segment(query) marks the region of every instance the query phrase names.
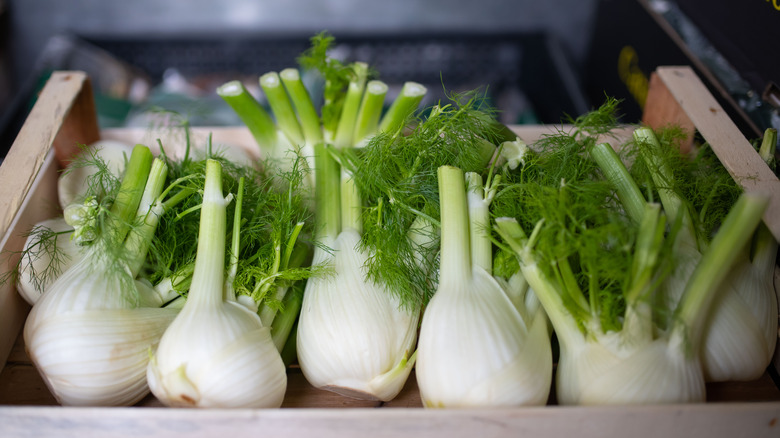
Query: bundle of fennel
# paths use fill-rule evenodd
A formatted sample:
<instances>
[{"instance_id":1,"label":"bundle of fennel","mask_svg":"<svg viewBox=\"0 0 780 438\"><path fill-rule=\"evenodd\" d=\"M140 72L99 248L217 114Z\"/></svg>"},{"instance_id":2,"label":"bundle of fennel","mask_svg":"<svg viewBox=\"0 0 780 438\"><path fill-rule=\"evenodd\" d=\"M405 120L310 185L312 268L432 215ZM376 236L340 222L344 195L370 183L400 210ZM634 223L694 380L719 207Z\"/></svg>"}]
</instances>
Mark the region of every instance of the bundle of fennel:
<instances>
[{"instance_id":1,"label":"bundle of fennel","mask_svg":"<svg viewBox=\"0 0 780 438\"><path fill-rule=\"evenodd\" d=\"M691 274L680 283L681 292L676 300L662 300L665 285L677 270L676 265L690 261L679 248L679 236L686 231L684 218L657 203L645 201L639 187L610 146L595 139L610 129L617 103L610 100L598 110L574 120L574 132L548 136L538 145L539 153L529 155L518 172L506 176L514 181L496 201L496 225L503 242L515 251L522 272L550 317L561 348L556 377L557 400L564 404L631 404L705 401L705 378L701 355L711 315L724 309L718 299L720 285L725 281L742 248L746 248L769 201L760 195L742 194L729 210L700 260L690 266ZM662 201L672 190L663 185L657 190ZM649 131L639 128L634 135L641 136ZM658 159L657 153L646 158Z\"/></svg>"},{"instance_id":2,"label":"bundle of fennel","mask_svg":"<svg viewBox=\"0 0 780 438\"><path fill-rule=\"evenodd\" d=\"M414 362L407 359L413 348L416 336L417 317L415 313L402 309L396 299L380 285L365 278L361 270L368 256L356 247L360 239L360 201L354 190L350 175L343 171L325 147L324 141L341 149L357 146L380 130L395 131L401 128L409 114L415 110L426 90L418 84L409 83L390 109L382 116L383 105L388 86L378 80L367 80L367 66L362 63L344 65L327 57L325 52L332 41L330 37L319 35L313 39L314 45L302 61L324 72L327 83L325 101L320 118L297 70L290 68L279 73L269 72L260 77L260 84L271 107L273 119L239 82L230 82L219 88L219 93L236 111L253 134L261 150L284 167L295 156L308 158L311 177L308 182L315 191L314 201L317 218L317 243L312 264L333 271L332 275L314 277L306 284L299 323L296 328L298 360L307 379L315 386L363 397L390 400L400 391Z\"/></svg>"},{"instance_id":3,"label":"bundle of fennel","mask_svg":"<svg viewBox=\"0 0 780 438\"><path fill-rule=\"evenodd\" d=\"M124 171L115 172L93 149L86 148L76 168L92 176L80 182L87 192L69 194L75 201L65 208L65 216L38 225L30 235L16 272L34 277L33 309L25 325L25 344L33 361L56 398L65 405L131 405L148 394L146 370L150 355L171 323L185 304L193 277L199 275L194 251L198 234L193 232L200 220L208 163L215 162L226 169L217 177L243 200L244 215L230 213L238 219L232 228L215 235L212 228L208 237L227 239L229 230L234 244L230 251L212 252L213 263L206 270L225 272L225 287L236 290L243 308L257 320L273 351L262 355L278 360L276 383L284 379L284 368L279 352L285 345L301 305L300 280L309 276L311 269L306 265L310 247L305 242L312 226L299 185L306 175L297 167L288 172L275 171L267 162L263 168L235 163L211 153L210 143L205 149L206 160L191 160L186 144L184 158L173 160L161 149L161 156L155 159L147 146L136 145ZM235 397L225 384L215 396L211 391L201 404L189 393L194 405L215 405L214 398L233 400L225 406L258 406ZM205 318L196 325L217 333L221 331ZM176 345L184 343L186 336L168 335ZM219 373L209 373L212 383L220 379ZM220 377L241 379L240 372ZM275 406L284 391L277 391ZM205 382L193 382L196 389ZM200 366L211 366L205 359Z\"/></svg>"},{"instance_id":4,"label":"bundle of fennel","mask_svg":"<svg viewBox=\"0 0 780 438\"><path fill-rule=\"evenodd\" d=\"M341 179L325 174L326 167L319 167L316 191L318 195L318 214L327 215L324 224L331 236L338 231L331 226L340 222L342 228L334 242L339 251L335 256L338 276L335 280L309 283L304 298L312 304L302 310L299 337L300 364L310 382L337 382L326 386L340 385L332 389L356 396L355 391L345 391L342 382L350 382L345 377L336 380L331 376L349 376L349 360L360 366L353 370L383 370L386 374L375 377L368 386L357 387L360 391L381 399L389 399L400 391L415 360L414 347L419 314L437 284L436 256L438 249L438 195L436 171L442 165L459 165L474 171L485 172L496 147L486 139L492 136L490 118L476 107L476 99L434 107L426 118L419 120L406 136L399 130L379 132L362 149L333 148L332 152L342 164ZM375 355L351 359L352 351L366 351L359 348L364 341L351 335L356 329L354 320L366 327L402 327L398 334L385 337L373 347ZM376 316L378 303L396 318L391 323ZM342 254L356 254L347 264L339 265ZM338 323L329 322L328 318L337 314L342 316ZM325 147L322 154L316 160L331 159ZM340 292L334 287L339 281L346 285ZM320 200L329 193L335 197L332 201ZM334 188L341 184L341 191L329 190L327 184ZM340 354L325 351L323 344ZM386 358L379 369L378 358ZM336 173L338 164L334 163L331 172ZM343 306L333 306L333 302L344 302ZM384 395L377 388L389 388ZM333 207L341 204L341 213ZM319 362L306 362L319 357Z\"/></svg>"},{"instance_id":5,"label":"bundle of fennel","mask_svg":"<svg viewBox=\"0 0 780 438\"><path fill-rule=\"evenodd\" d=\"M475 111L474 101L435 105L425 119L414 119L405 131L375 125L380 116L371 84L382 94L381 82L367 82L365 64L344 65L326 56L329 39L320 35L302 63L320 70L328 83L320 120L295 70L263 75L260 80L278 125L267 123L268 135L254 135L260 145L299 144L298 152L317 150L308 157L312 168L321 250L315 259L336 269L336 277L309 281L298 335L301 367L312 385L354 396L387 400L398 392L414 360L408 328L414 320L398 318L398 313L380 308L403 307L414 315L424 309L432 329L421 329L417 379L428 406L489 406L544 402L549 384L549 331L531 281L524 278L523 270L536 265L536 257L555 265L540 284L550 296L552 285L564 296L554 314L571 312L574 323L558 321L558 327L575 326L584 340L598 338L620 357L638 350L629 338L635 333L638 340L669 339L686 348L699 345L686 334L706 319L706 303L713 295L710 285L694 285L688 295L706 297L698 314L689 303L689 320L666 326L673 310L656 308L663 280L668 276L679 226L655 205L621 196L619 204L613 183L627 183L603 178L615 169L599 169L595 138L616 127L616 100L575 120L576 133L555 135L536 146L546 153L531 152L522 142L499 137L491 113ZM489 211L490 198L502 193L493 217L511 214L525 223L518 229L507 218L498 221L504 243L494 248L483 235L493 234L484 213L469 212L471 242L455 244L458 256L447 254L439 244L439 232L455 214L441 214L436 171L454 167L469 175L469 206ZM476 283L492 285L474 289L492 291L507 324L470 350L456 328L472 334L480 330L447 320L447 313L465 311L479 328L498 317L496 313L478 313L465 290ZM693 389L676 398L662 391L633 402L701 399L701 380L691 377ZM489 385L514 389L506 373L524 368L513 375L514 383L536 374L536 389L509 391L502 397ZM481 188L480 178L489 178L490 161L500 166L506 184ZM674 366L683 374L698 374L697 354ZM376 333L376 321L387 321L383 338L355 337L352 332ZM523 245L545 248L537 254L526 248L513 266L506 257ZM745 219L748 229L762 207L760 200L746 199L752 213ZM580 402L579 389L558 392L563 402ZM442 333L451 333L459 348L436 348L444 342ZM465 383L444 392L441 376ZM568 359L578 347L578 336L570 335L576 341L565 341ZM538 354L517 352L532 340ZM576 374L566 359L559 375ZM355 357L353 351L371 351L366 360ZM489 360L464 364L465 358L485 357ZM373 342L381 351L359 347ZM490 275L497 260L501 275ZM244 120L271 120L268 114ZM551 237L543 244L537 243L547 231ZM455 289L464 291L464 296L443 291ZM601 403L598 394L586 400ZM718 260L723 268L731 261ZM361 120L374 121L363 127Z\"/></svg>"},{"instance_id":6,"label":"bundle of fennel","mask_svg":"<svg viewBox=\"0 0 780 438\"><path fill-rule=\"evenodd\" d=\"M497 188L497 178L483 186L481 175L471 172L465 175L457 167L443 166L438 169L441 203L441 231L442 235L439 280L436 292L424 312L420 334L416 373L422 399L426 407L510 407L526 405L542 405L547 402L552 378L552 355L547 316L518 271L507 280L493 275L493 252L489 226L489 205Z\"/></svg>"},{"instance_id":7,"label":"bundle of fennel","mask_svg":"<svg viewBox=\"0 0 780 438\"><path fill-rule=\"evenodd\" d=\"M148 358L148 350L156 344L165 329L179 311L174 307L161 308L164 302L152 289L136 278L139 274L167 192L163 191L168 169L162 160L154 159L148 148L140 145L134 148L121 183L104 202L88 202L83 205L92 220L79 224L92 230L83 234L91 238L77 261L51 283L36 302L25 323L24 338L26 349L53 394L61 403L71 405L124 405L136 403L148 393L144 372ZM173 195L173 204L182 198Z\"/></svg>"},{"instance_id":8,"label":"bundle of fennel","mask_svg":"<svg viewBox=\"0 0 780 438\"><path fill-rule=\"evenodd\" d=\"M29 239L22 268L32 268L30 301L34 306L24 331L30 354L54 394L65 405L128 405L151 392L167 406L278 408L286 389L285 365L296 359L311 385L354 397L388 401L400 392L414 366L425 407L504 407L546 403L553 378L551 331L558 337L557 400L565 404L617 404L703 401L705 379L752 379L764 370L772 352L777 312L770 280L763 288L732 284L755 274L764 282L774 266L777 244L759 223L767 200L738 192L728 176L674 163L649 130L637 128L630 170L609 145L596 140L616 127L617 100L572 121L575 130L551 135L530 147L500 127L478 93L455 95L415 116L426 89L410 81L385 112L388 89L364 63L345 64L327 56L334 39L321 33L300 59L301 67L318 70L325 82L322 108L316 108L297 68L265 73L259 79L270 113L238 81L225 84L217 91L244 121L266 160L256 165L237 162L212 152L210 143L199 153L185 141L182 157L169 156L162 144L159 159L141 145L118 167L91 153L79 167L87 170L86 191L64 205L65 217L36 227ZM723 191L693 192L682 181L701 182L703 175L721 178L705 184ZM107 363L110 351L127 351L122 361Z\"/></svg>"},{"instance_id":9,"label":"bundle of fennel","mask_svg":"<svg viewBox=\"0 0 780 438\"><path fill-rule=\"evenodd\" d=\"M724 218L740 195L742 190L719 162L707 144L702 145L691 160L683 156L673 143L679 134L673 130L662 131L658 137L650 129L637 129L634 134L636 148L641 159L631 169L635 179L647 183L643 191L659 198L668 217L679 218L681 228L674 243L680 256L679 263L665 284L662 299L677 303L682 292L680 285L685 284L695 266L708 250L712 239L720 230ZM763 223L759 224L748 245L733 250L738 252L737 261L720 287L714 309L706 324L702 358L705 376L708 381L746 381L758 379L765 371L773 356L777 339L777 300L773 280L777 250L777 242ZM769 129L765 134L759 153L768 163L776 142L776 131Z\"/></svg>"},{"instance_id":10,"label":"bundle of fennel","mask_svg":"<svg viewBox=\"0 0 780 438\"><path fill-rule=\"evenodd\" d=\"M180 291L188 297L180 313L165 333L149 364L147 375L152 393L165 404L173 406L236 408L279 407L287 387L285 365L293 360L295 337L290 337L301 306L301 281L315 270L307 265L312 247L306 241L311 234L313 225L306 204L303 186L306 176L299 160L291 163L287 170L275 169L269 160L259 167L246 167L207 153L207 160L190 160L187 156L175 166L173 174L186 178L202 189L185 204L178 215L168 215L157 243L165 249L149 260L150 269L158 275L157 287ZM225 247L230 238L230 248Z\"/></svg>"},{"instance_id":11,"label":"bundle of fennel","mask_svg":"<svg viewBox=\"0 0 780 438\"><path fill-rule=\"evenodd\" d=\"M424 87L408 82L382 115L387 86L379 80L370 80L366 63L344 64L326 54L333 39L323 33L312 39L314 45L300 59L302 67L315 69L324 77L325 85L320 119L296 69L287 69L278 74L270 71L260 77L260 83L273 114L273 119L239 83L231 82L220 88L220 93L244 120L262 150L277 158L283 157L291 143L298 154L315 153L308 157L312 169L318 230L314 264L330 266L336 274L308 280L298 329L298 358L303 373L312 385L361 398L391 400L401 389L415 361L414 349L420 312L432 295L438 282L439 220L437 169L446 164L485 176L502 134L490 112L482 108L479 94L456 96L452 102L433 106L425 119L410 118L425 93Z\"/></svg>"},{"instance_id":12,"label":"bundle of fennel","mask_svg":"<svg viewBox=\"0 0 780 438\"><path fill-rule=\"evenodd\" d=\"M225 282L225 248L227 224L227 206L231 196L225 197L222 191L222 167L218 160L207 160L205 172L205 184L200 212L197 252L187 299L180 313L165 332L148 366L148 380L152 393L165 404L171 406L260 408L281 406L286 387L285 366L271 336L271 329L261 319L256 310L238 301L230 278L237 267L238 245L242 219L243 183L239 185L234 225L234 246L231 258L231 273Z\"/></svg>"}]
</instances>

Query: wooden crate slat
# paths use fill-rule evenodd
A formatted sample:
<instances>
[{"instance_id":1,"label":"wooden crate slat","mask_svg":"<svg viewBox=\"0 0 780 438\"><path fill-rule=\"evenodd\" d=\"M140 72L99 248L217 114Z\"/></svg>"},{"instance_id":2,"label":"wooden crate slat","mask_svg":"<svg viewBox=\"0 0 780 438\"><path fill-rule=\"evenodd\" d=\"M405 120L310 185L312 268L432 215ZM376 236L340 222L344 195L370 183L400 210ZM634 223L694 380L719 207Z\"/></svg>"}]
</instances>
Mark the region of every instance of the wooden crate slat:
<instances>
[{"instance_id":1,"label":"wooden crate slat","mask_svg":"<svg viewBox=\"0 0 780 438\"><path fill-rule=\"evenodd\" d=\"M15 407L0 410L0 423L8 436L25 436L34 429L36 437L80 438L86 435L107 438L138 436L199 438L216 436L245 437L267 436L332 438L421 436L435 438L530 436L548 437L559 436L594 437L617 436L646 436L698 438L727 437L776 438L780 429L780 408L778 404L754 403L723 403L716 412L708 405L631 406L607 407L542 407L511 409L451 409L433 410L411 409L351 409L197 410L190 409L104 408Z\"/></svg>"}]
</instances>

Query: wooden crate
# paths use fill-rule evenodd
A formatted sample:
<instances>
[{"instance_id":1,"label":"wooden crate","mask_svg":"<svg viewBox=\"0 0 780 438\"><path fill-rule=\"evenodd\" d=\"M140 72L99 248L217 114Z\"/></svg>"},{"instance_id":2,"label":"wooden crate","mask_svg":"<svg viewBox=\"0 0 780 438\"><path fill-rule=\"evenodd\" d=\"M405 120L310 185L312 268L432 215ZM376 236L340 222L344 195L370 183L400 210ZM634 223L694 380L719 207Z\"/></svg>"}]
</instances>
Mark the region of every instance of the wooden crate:
<instances>
[{"instance_id":1,"label":"wooden crate","mask_svg":"<svg viewBox=\"0 0 780 438\"><path fill-rule=\"evenodd\" d=\"M282 409L199 410L163 408L151 395L132 408L79 408L58 406L24 351L20 330L29 308L10 283L0 286L0 387L0 436L98 436L102 437L153 436L263 436L379 437L403 435L449 437L472 436L490 437L527 435L532 436L659 436L714 437L719 436L780 437L780 391L768 373L755 382L708 384L708 403L633 407L573 407L555 406L509 409L461 409L423 410L413 374L399 397L388 403L355 400L310 387L296 367L288 370L288 389ZM154 145L154 134L139 129L98 129L89 78L82 72L56 72L46 85L0 169L0 198L5 206L0 211L0 234L3 251L18 251L23 244L22 234L38 221L56 215L56 175L64 159L74 152L77 143L90 143L102 137ZM776 238L780 238L780 183L764 164L689 67L659 68L651 81L645 122L654 126L674 122L701 132L735 178L748 190L769 193L772 201L764 219ZM244 128L195 128L194 135L203 139L212 132L215 144L230 144L253 150L253 139ZM529 142L554 129L547 126L517 126L516 133ZM4 257L1 267L5 273L15 260Z\"/></svg>"}]
</instances>

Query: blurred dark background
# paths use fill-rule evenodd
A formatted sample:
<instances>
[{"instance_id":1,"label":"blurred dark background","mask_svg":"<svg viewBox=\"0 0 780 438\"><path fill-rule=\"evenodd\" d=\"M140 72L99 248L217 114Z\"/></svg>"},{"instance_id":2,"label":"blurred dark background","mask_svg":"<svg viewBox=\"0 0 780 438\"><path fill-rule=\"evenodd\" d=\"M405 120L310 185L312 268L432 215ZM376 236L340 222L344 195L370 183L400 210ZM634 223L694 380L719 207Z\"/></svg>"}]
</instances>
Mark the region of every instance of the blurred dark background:
<instances>
[{"instance_id":1,"label":"blurred dark background","mask_svg":"<svg viewBox=\"0 0 780 438\"><path fill-rule=\"evenodd\" d=\"M757 136L768 126L779 127L780 68L772 47L780 38L780 11L771 0L741 1L739 8L698 0L483 0L478 2L463 0L292 0L281 2L241 0L122 0L0 0L0 157L5 155L49 73L59 69L87 70L92 80L101 127L128 126L143 123L143 113L153 106L185 113L194 125L228 125L240 123L214 93L216 87L230 79L242 79L258 96L257 77L264 72L295 66L295 57L308 47L308 38L325 29L337 38L336 55L346 60L365 60L375 67L394 92L403 81L413 80L429 86L428 104L447 97L445 93L481 88L506 124L559 123L565 115L576 116L599 104L608 95L623 99L624 122L632 123L640 121L647 78L657 65L692 65L749 139Z\"/></svg>"}]
</instances>

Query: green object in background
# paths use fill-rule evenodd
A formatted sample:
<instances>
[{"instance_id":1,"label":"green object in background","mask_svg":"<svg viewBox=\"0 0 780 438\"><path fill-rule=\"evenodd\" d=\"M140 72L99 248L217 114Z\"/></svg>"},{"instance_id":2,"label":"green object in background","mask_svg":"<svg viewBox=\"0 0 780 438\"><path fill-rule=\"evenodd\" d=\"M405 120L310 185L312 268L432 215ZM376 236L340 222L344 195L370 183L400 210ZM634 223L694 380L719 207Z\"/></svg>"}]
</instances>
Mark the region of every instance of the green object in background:
<instances>
[{"instance_id":1,"label":"green object in background","mask_svg":"<svg viewBox=\"0 0 780 438\"><path fill-rule=\"evenodd\" d=\"M115 98L98 92L95 92L94 96L98 121L99 126L102 128L119 127L123 126L130 112L133 107L132 103L124 99Z\"/></svg>"}]
</instances>

